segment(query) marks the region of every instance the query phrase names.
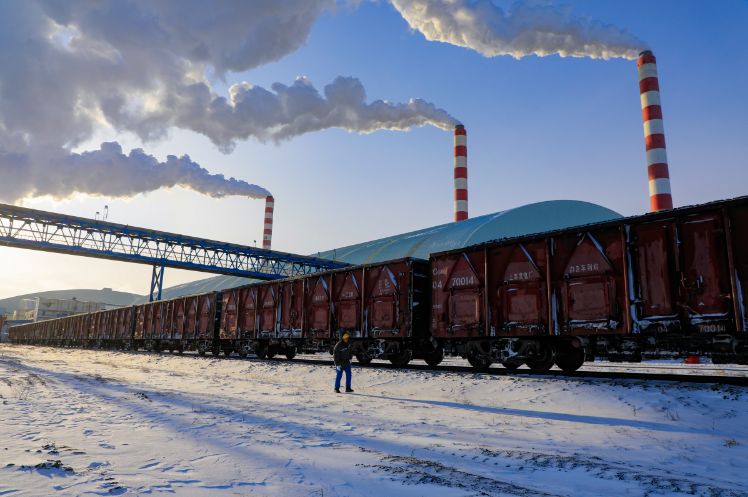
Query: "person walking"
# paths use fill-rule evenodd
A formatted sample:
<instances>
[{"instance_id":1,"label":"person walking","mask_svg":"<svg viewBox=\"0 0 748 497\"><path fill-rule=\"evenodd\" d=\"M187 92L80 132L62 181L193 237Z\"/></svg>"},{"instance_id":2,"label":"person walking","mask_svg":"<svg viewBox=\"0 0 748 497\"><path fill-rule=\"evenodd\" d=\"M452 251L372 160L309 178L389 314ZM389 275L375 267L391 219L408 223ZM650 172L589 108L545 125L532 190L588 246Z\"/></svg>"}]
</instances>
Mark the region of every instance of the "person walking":
<instances>
[{"instance_id":1,"label":"person walking","mask_svg":"<svg viewBox=\"0 0 748 497\"><path fill-rule=\"evenodd\" d=\"M340 393L340 384L343 371L346 375L346 392L351 393L354 391L351 387L351 346L349 343L349 333L344 333L340 340L336 345L333 353L336 370L335 393Z\"/></svg>"}]
</instances>

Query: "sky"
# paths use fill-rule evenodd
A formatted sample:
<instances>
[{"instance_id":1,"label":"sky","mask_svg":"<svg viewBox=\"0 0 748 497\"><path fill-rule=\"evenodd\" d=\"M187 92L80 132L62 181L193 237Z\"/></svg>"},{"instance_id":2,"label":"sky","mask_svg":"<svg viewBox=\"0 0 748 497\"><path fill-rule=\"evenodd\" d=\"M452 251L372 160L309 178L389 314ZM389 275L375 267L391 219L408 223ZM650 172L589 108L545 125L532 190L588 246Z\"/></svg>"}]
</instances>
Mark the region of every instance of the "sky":
<instances>
[{"instance_id":1,"label":"sky","mask_svg":"<svg viewBox=\"0 0 748 497\"><path fill-rule=\"evenodd\" d=\"M636 60L527 55L518 59L508 55L486 56L469 47L427 39L423 32L412 28L393 3L361 1L321 10L295 49L243 71L207 66L205 79L211 91L230 100L230 87L244 83L269 89L277 82L290 86L302 75L321 93L340 76L358 78L365 89L367 103L379 100L405 104L419 98L446 112L430 119L443 124L371 131L358 121L275 141L265 130L235 139L232 149L215 136L216 122L199 118L161 126L158 133L146 134L142 124L113 123L96 114L89 128L59 147L79 160L102 143L117 141L126 155L138 148L159 162L184 154L209 172L248 182L237 187L255 196L267 189L275 198L273 249L304 255L440 224L453 220L453 121L463 123L467 131L470 217L546 200L562 199L590 201L629 216L649 211L647 173ZM648 44L657 59L674 206L678 207L748 194L748 31L748 4L745 0L626 2L572 0L567 5L573 15L609 23ZM116 192L102 196L82 194L15 198L14 192L35 188L43 193L61 182L52 166L39 175L38 149L30 151L31 160L14 169L0 167L1 202L20 203L32 208L91 218L108 204L109 221L241 244L261 243L264 201L240 196L216 198L177 186L129 196ZM145 295L149 288L151 267L0 247L0 298L40 291L73 288L105 288ZM57 94L45 89L45 107L22 108L15 116L0 104L0 130L52 122ZM21 36L0 36L0 61L10 60L28 42ZM205 273L166 269L165 287L207 277ZM80 86L118 76L83 70L77 72ZM5 21L21 24L21 2L5 2ZM257 41L263 48L247 53L271 53L277 40L270 31ZM1 63L0 90L16 66ZM157 81L165 72L160 61L142 60L140 64L153 65ZM72 52L70 31L61 31L59 42ZM220 27L202 34L209 41L223 37ZM507 11L512 2L494 0L493 4ZM32 88L33 72L20 72ZM224 27L231 35L242 23ZM48 172L51 185L38 186ZM153 0L155 10L170 2ZM150 104L145 98L129 105ZM44 132L58 137L59 128ZM442 0L411 0L427 4ZM97 18L86 19L96 28ZM163 6L161 17L171 15Z\"/></svg>"}]
</instances>

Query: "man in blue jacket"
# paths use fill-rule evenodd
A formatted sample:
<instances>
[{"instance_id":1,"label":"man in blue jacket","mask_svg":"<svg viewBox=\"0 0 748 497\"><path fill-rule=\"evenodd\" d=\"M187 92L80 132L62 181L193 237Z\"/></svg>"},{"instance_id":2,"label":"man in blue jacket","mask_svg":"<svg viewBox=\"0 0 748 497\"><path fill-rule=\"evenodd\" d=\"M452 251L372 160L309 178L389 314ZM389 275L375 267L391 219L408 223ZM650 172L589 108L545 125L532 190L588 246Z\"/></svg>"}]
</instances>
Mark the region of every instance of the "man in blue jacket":
<instances>
[{"instance_id":1,"label":"man in blue jacket","mask_svg":"<svg viewBox=\"0 0 748 497\"><path fill-rule=\"evenodd\" d=\"M346 393L352 393L354 389L351 389L351 346L349 343L349 337L348 333L344 333L341 339L336 345L333 353L336 370L335 393L340 393L340 383L343 372L346 373Z\"/></svg>"}]
</instances>

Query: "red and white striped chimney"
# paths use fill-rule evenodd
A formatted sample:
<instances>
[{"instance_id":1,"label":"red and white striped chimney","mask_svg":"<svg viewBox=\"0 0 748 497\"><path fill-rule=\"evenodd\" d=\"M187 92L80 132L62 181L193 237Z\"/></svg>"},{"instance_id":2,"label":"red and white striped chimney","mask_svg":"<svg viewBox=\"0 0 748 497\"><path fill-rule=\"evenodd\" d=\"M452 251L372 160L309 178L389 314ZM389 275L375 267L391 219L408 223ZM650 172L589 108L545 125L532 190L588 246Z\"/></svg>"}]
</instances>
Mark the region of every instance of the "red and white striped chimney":
<instances>
[{"instance_id":1,"label":"red and white striped chimney","mask_svg":"<svg viewBox=\"0 0 748 497\"><path fill-rule=\"evenodd\" d=\"M455 222L468 219L467 151L466 142L466 131L463 125L456 125L454 132L454 218Z\"/></svg>"},{"instance_id":2,"label":"red and white striped chimney","mask_svg":"<svg viewBox=\"0 0 748 497\"><path fill-rule=\"evenodd\" d=\"M673 208L665 141L656 60L651 51L644 51L639 54L638 65L638 70L645 139L649 181L650 203L652 212Z\"/></svg>"},{"instance_id":3,"label":"red and white striped chimney","mask_svg":"<svg viewBox=\"0 0 748 497\"><path fill-rule=\"evenodd\" d=\"M271 249L272 233L273 220L274 204L274 198L271 196L267 196L266 199L265 214L264 225L263 240L263 244L262 248L269 250Z\"/></svg>"}]
</instances>

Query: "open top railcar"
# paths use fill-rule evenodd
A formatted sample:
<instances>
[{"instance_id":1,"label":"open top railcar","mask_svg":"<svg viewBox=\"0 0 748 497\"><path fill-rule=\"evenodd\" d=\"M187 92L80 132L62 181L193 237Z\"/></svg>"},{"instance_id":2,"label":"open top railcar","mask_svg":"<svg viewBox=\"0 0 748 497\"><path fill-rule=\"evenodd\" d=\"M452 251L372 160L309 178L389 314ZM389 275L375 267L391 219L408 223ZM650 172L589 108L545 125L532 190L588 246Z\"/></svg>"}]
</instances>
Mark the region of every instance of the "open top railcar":
<instances>
[{"instance_id":1,"label":"open top railcar","mask_svg":"<svg viewBox=\"0 0 748 497\"><path fill-rule=\"evenodd\" d=\"M463 356L480 369L498 361L511 370L524 363L533 369L546 370L556 364L564 370L574 370L599 355L614 360L637 362L645 358L681 357L691 355L710 356L715 363L748 363L745 302L748 285L748 198L742 198L499 241L430 255L432 284L431 331L450 354Z\"/></svg>"},{"instance_id":2,"label":"open top railcar","mask_svg":"<svg viewBox=\"0 0 748 497\"><path fill-rule=\"evenodd\" d=\"M256 283L223 291L223 309L220 334L221 347L228 352L237 351L243 357L252 352L261 357L273 357L278 353L292 359L298 351L309 353L330 351L343 333L348 333L359 362L367 363L375 358L388 359L394 364L405 365L414 357L423 358L436 365L442 360L442 351L430 337L428 329L428 262L419 259L406 258L386 262L356 266L279 281Z\"/></svg>"},{"instance_id":3,"label":"open top railcar","mask_svg":"<svg viewBox=\"0 0 748 497\"><path fill-rule=\"evenodd\" d=\"M293 358L297 352L329 352L344 331L350 335L361 364L380 357L401 366L418 357L437 365L445 353L462 356L479 369L497 362L512 370L526 363L531 369L546 370L555 364L565 370L574 370L597 357L636 362L646 358L708 356L716 363L748 363L748 325L745 306L748 288L748 196L734 199L491 242L431 255L429 262L408 258L359 266L150 303L116 310L11 327L10 338L15 343L52 345L117 346L136 349L204 352L272 357L280 353Z\"/></svg>"}]
</instances>

